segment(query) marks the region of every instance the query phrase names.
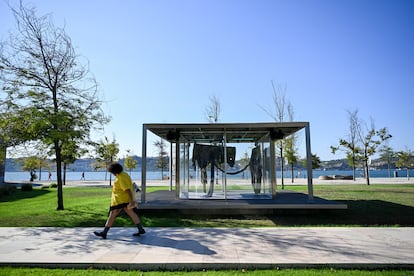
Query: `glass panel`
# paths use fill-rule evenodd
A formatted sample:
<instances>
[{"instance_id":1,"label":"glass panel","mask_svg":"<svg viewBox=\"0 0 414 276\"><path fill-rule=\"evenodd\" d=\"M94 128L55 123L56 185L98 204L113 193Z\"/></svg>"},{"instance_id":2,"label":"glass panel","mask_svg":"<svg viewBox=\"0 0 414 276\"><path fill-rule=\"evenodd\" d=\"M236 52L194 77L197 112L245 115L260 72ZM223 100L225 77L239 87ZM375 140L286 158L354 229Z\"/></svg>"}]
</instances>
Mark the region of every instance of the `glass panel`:
<instances>
[{"instance_id":1,"label":"glass panel","mask_svg":"<svg viewBox=\"0 0 414 276\"><path fill-rule=\"evenodd\" d=\"M185 199L264 199L271 198L270 150L269 147L269 141L258 143L257 146L253 143L230 143L226 144L227 151L224 156L224 148L223 144L206 144L182 143L180 145L180 198ZM212 157L208 154L219 155L216 159L216 167L208 164ZM193 153L196 146L198 153ZM227 157L226 165L224 161Z\"/></svg>"},{"instance_id":2,"label":"glass panel","mask_svg":"<svg viewBox=\"0 0 414 276\"><path fill-rule=\"evenodd\" d=\"M219 147L215 145L205 144L197 144L191 143L189 150L190 167L189 190L189 198L196 199L223 199L224 196L221 178L223 177L215 166L211 164L211 158L215 157Z\"/></svg>"},{"instance_id":3,"label":"glass panel","mask_svg":"<svg viewBox=\"0 0 414 276\"><path fill-rule=\"evenodd\" d=\"M270 144L268 143L259 143L256 147L254 143L244 143L242 148L239 143L235 144L228 144L227 147L236 147L236 152L244 149L244 153L235 156L239 156L233 167L227 165L226 176L227 183L226 188L226 197L229 199L248 199L271 198L270 185L269 187L270 179L270 171L266 169L270 160L268 157L269 150L265 151L265 146Z\"/></svg>"},{"instance_id":4,"label":"glass panel","mask_svg":"<svg viewBox=\"0 0 414 276\"><path fill-rule=\"evenodd\" d=\"M179 155L180 161L179 173L180 179L180 192L179 197L185 199L189 198L189 168L188 147L189 143L181 143L180 142L179 147L180 157Z\"/></svg>"}]
</instances>

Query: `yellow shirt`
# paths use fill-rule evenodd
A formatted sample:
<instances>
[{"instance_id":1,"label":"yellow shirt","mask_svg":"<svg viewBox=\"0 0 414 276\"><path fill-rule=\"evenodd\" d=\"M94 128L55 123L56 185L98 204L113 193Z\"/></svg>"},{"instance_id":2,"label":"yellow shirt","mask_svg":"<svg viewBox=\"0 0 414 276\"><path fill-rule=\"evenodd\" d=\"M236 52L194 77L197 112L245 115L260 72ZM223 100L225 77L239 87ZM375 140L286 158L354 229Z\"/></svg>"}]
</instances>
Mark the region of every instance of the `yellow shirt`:
<instances>
[{"instance_id":1,"label":"yellow shirt","mask_svg":"<svg viewBox=\"0 0 414 276\"><path fill-rule=\"evenodd\" d=\"M129 190L132 192L133 188L132 187L132 181L129 175L125 172L122 172L116 176L112 190L111 202L111 206L115 206L121 204L130 202L130 198L128 195L127 190Z\"/></svg>"}]
</instances>

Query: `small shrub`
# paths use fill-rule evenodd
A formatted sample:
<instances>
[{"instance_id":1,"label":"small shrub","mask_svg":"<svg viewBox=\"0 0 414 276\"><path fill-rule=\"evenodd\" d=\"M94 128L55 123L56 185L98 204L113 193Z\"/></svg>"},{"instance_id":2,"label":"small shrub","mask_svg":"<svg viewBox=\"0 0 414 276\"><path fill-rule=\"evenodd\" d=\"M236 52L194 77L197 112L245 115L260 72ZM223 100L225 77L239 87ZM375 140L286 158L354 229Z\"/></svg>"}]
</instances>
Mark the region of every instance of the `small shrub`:
<instances>
[{"instance_id":1,"label":"small shrub","mask_svg":"<svg viewBox=\"0 0 414 276\"><path fill-rule=\"evenodd\" d=\"M0 197L2 196L6 196L10 195L16 191L17 190L16 186L12 185L2 185L4 186L0 186Z\"/></svg>"},{"instance_id":2,"label":"small shrub","mask_svg":"<svg viewBox=\"0 0 414 276\"><path fill-rule=\"evenodd\" d=\"M32 184L28 183L25 183L27 184L23 184L21 187L21 190L24 191L32 191L33 189Z\"/></svg>"},{"instance_id":3,"label":"small shrub","mask_svg":"<svg viewBox=\"0 0 414 276\"><path fill-rule=\"evenodd\" d=\"M53 183L51 184L50 184L49 188L57 188L57 183Z\"/></svg>"}]
</instances>

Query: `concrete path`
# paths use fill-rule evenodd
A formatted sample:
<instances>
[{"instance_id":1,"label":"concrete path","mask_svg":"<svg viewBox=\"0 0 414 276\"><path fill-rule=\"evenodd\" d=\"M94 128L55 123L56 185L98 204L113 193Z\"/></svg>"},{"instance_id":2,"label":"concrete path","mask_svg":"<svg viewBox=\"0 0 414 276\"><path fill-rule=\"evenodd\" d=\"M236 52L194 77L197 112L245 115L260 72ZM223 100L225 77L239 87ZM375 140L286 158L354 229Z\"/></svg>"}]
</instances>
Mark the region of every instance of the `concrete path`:
<instances>
[{"instance_id":1,"label":"concrete path","mask_svg":"<svg viewBox=\"0 0 414 276\"><path fill-rule=\"evenodd\" d=\"M313 267L317 266L368 268L405 268L414 269L414 228L339 228L335 227L287 228L251 228L247 229L231 228L147 228L147 234L133 238L134 228L111 228L106 241L93 235L93 231L102 229L98 228L26 228L4 227L0 229L0 265L55 267L91 267L146 270L209 269L242 269L288 267Z\"/></svg>"}]
</instances>

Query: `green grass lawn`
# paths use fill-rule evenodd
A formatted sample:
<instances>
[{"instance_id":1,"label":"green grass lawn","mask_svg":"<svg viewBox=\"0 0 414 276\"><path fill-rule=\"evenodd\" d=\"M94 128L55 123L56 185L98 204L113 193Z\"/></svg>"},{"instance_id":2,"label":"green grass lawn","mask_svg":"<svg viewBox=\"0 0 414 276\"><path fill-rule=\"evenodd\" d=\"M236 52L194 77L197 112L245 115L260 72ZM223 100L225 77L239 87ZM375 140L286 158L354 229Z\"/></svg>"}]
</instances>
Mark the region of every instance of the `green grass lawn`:
<instances>
[{"instance_id":1,"label":"green grass lawn","mask_svg":"<svg viewBox=\"0 0 414 276\"><path fill-rule=\"evenodd\" d=\"M162 215L144 215L140 217L146 227L255 227L302 226L414 226L414 185L346 185L314 186L314 192L316 196L343 202L348 204L348 210L341 210L331 211L325 210L308 213L288 213L264 216L207 216L174 214ZM64 187L64 211L56 211L57 201L57 190L52 188L48 189L35 189L31 191L24 191L18 190L12 194L0 197L0 226L35 227L94 227L104 225L107 217L111 191L110 187ZM133 226L131 220L127 217L118 217L115 226ZM287 189L306 193L307 186L288 186ZM149 187L147 192L152 192L159 189L167 189L167 187Z\"/></svg>"},{"instance_id":2,"label":"green grass lawn","mask_svg":"<svg viewBox=\"0 0 414 276\"><path fill-rule=\"evenodd\" d=\"M30 268L4 268L0 267L0 275L17 276L33 275L52 276L65 276L63 275L80 276L86 275L95 276L134 276L138 275L147 276L178 276L182 275L207 276L236 276L240 275L263 276L283 276L287 275L292 276L313 276L317 275L326 276L330 275L341 276L381 276L386 275L391 276L414 275L414 271L400 270L376 270L372 271L366 270L360 270L332 269L328 268L324 269L286 269L264 270L245 270L201 271L170 271L158 272L150 271L146 272L136 271L100 270L94 269L89 270L75 269L52 269Z\"/></svg>"}]
</instances>

